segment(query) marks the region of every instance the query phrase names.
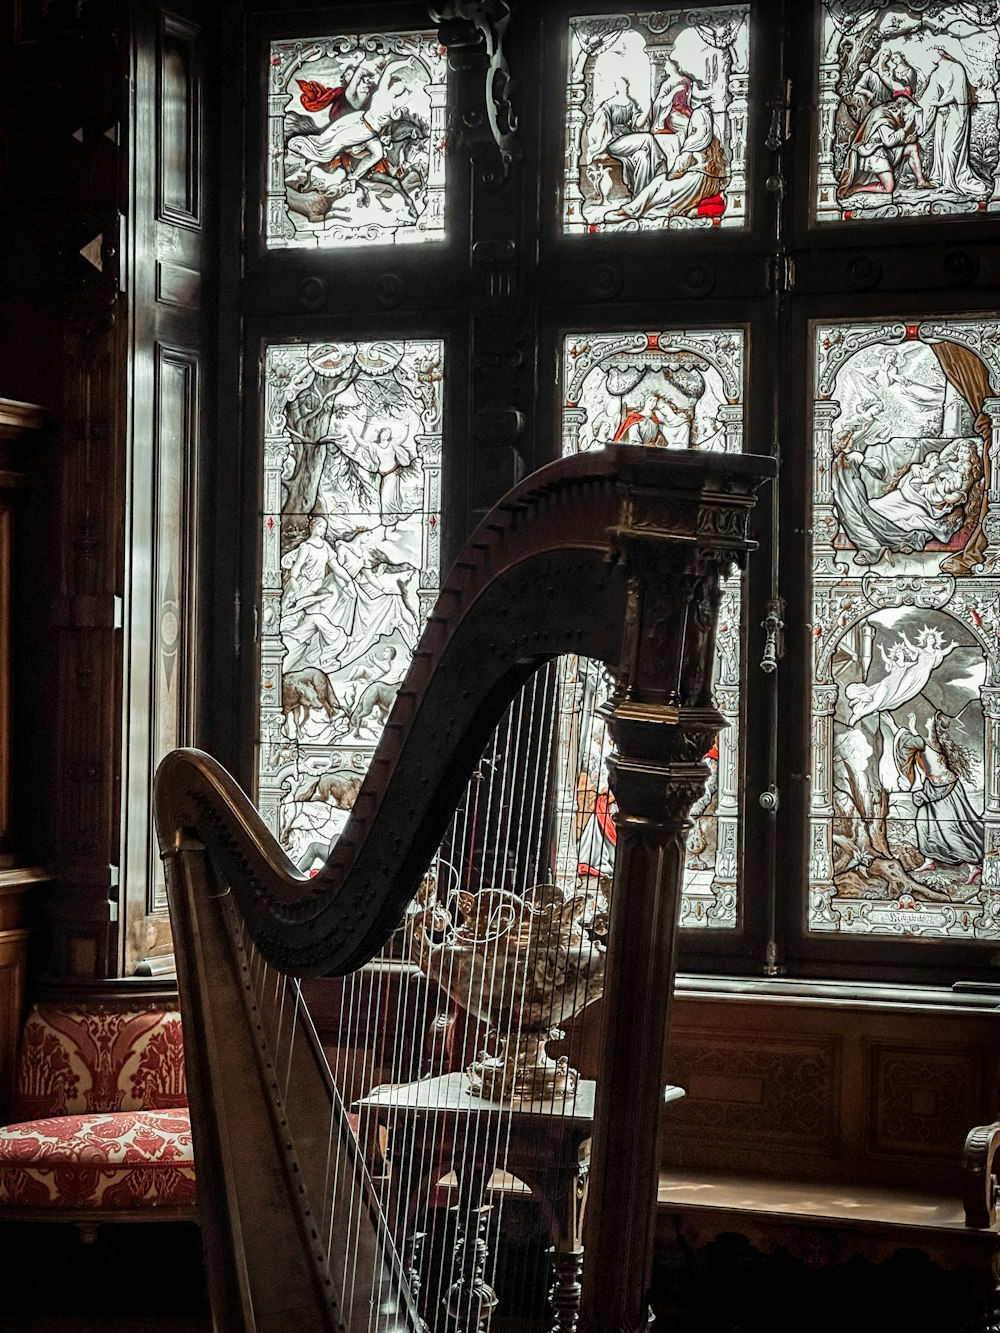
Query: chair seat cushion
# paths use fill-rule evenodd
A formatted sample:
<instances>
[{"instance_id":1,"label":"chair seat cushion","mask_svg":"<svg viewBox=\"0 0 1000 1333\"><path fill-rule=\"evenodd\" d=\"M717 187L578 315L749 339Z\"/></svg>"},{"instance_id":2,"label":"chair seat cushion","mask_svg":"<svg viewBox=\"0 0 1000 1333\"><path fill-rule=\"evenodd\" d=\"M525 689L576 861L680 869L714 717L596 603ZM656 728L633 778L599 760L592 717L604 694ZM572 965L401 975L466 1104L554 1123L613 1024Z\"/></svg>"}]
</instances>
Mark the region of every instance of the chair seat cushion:
<instances>
[{"instance_id":1,"label":"chair seat cushion","mask_svg":"<svg viewBox=\"0 0 1000 1333\"><path fill-rule=\"evenodd\" d=\"M174 1109L68 1115L17 1123L0 1128L0 1205L119 1210L195 1204L195 1177L190 1118L187 1108Z\"/></svg>"}]
</instances>

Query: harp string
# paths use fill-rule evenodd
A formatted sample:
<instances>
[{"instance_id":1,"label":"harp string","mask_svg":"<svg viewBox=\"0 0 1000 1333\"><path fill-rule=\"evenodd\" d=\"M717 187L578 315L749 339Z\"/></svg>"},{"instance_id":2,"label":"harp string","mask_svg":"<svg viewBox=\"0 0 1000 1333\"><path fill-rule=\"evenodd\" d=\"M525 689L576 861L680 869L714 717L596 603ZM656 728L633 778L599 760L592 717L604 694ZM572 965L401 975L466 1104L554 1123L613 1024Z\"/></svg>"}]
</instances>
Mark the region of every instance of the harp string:
<instances>
[{"instance_id":1,"label":"harp string","mask_svg":"<svg viewBox=\"0 0 1000 1333\"><path fill-rule=\"evenodd\" d=\"M528 711L529 725L526 746L526 754L533 757L531 776L531 798L527 808L535 815L536 833L533 850L531 846L531 825L528 826L529 855L525 867L527 879L540 879L542 840L544 836L544 820L540 818L539 785L541 779L541 794L547 797L548 762L551 754L551 745L544 744L542 734L545 721L541 711L551 685L553 670L551 662L531 679L532 695ZM505 1171L501 1183L494 1231L497 1241L492 1248L492 1263L490 1269L490 1285L496 1290L499 1261L499 1238L503 1232L505 1208L517 1182L512 1173ZM506 1117L505 1132L498 1154L505 1166L510 1161L510 1149L513 1126L513 1113ZM519 1043L522 1035L523 1015L519 1014L515 1042ZM539 699L539 679L545 682Z\"/></svg>"},{"instance_id":2,"label":"harp string","mask_svg":"<svg viewBox=\"0 0 1000 1333\"><path fill-rule=\"evenodd\" d=\"M559 932L558 911L535 916L515 903L556 871L553 835L569 811L577 834L582 746L592 733L597 691L583 689L581 662L560 660L535 673L502 720L433 860L417 911L427 907L430 891L456 924L463 918L458 888L473 896L464 905L486 937L473 986L458 1005L457 951L448 952L436 981L419 971L405 925L388 948L391 955L340 981L339 1015L329 1055L336 1087L327 1132L320 1207L328 1274L338 1274L348 1319L358 1299L368 1306L368 1329L376 1329L381 1292L390 1277L419 1272L425 1316L432 1330L442 1323L450 1290L468 1282L473 1268L469 1255L484 1227L489 1244L482 1280L493 1288L500 1279L500 1240L513 1199L527 1200L531 1189L510 1162L515 1108L477 1098L457 1109L443 1079L437 1086L437 1099L420 1113L389 1099L385 1112L368 1098L377 1085L390 1089L443 1074L460 1075L471 1058L517 1052L525 1035L525 1004L508 1008L506 1023L490 1004L490 982L507 996L524 994L535 953L550 954ZM354 1211L366 1205L356 1192L350 1198L346 1232L354 1242L335 1254L334 1185L341 1179L347 1145L339 1116L349 1111L361 1170L395 1244L375 1267L370 1290L359 1291L360 1237ZM268 967L251 941L248 952L254 990L260 1003L268 986L286 1099L305 1000L299 987ZM466 1163L451 1163L447 1151L452 1130L468 1145ZM514 1276L524 1278L531 1259L528 1245L519 1247ZM563 724L565 690L578 688L567 730ZM547 1114L564 1115L573 1098L567 1089ZM581 1001L581 972L576 973L571 1010ZM575 888L575 866L563 877L562 892ZM538 938L533 948L523 947L530 928Z\"/></svg>"}]
</instances>

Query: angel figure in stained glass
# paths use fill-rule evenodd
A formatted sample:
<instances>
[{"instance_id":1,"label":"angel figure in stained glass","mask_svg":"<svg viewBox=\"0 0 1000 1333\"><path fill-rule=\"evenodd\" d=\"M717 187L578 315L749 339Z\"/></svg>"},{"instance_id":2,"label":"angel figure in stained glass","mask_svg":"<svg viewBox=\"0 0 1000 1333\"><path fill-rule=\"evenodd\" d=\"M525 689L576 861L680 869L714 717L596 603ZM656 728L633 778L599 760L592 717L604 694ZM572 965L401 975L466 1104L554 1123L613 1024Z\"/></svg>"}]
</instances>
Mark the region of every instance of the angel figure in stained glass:
<instances>
[{"instance_id":1,"label":"angel figure in stained glass","mask_svg":"<svg viewBox=\"0 0 1000 1333\"><path fill-rule=\"evenodd\" d=\"M915 642L910 640L904 630L899 630L897 640L886 650L881 643L876 644L885 668L884 676L876 682L865 681L848 684L844 692L851 707L849 725L853 727L864 718L877 712L890 712L918 695L948 654L957 647L957 642L946 640L941 630L925 625L915 634Z\"/></svg>"},{"instance_id":2,"label":"angel figure in stained glass","mask_svg":"<svg viewBox=\"0 0 1000 1333\"><path fill-rule=\"evenodd\" d=\"M341 455L354 469L366 474L375 489L381 523L386 529L409 515L414 507L406 499L404 485L406 478L415 473L419 465L416 451L406 444L406 428L396 437L389 426L380 426L372 440L355 431L348 420L342 423L344 434L333 441Z\"/></svg>"},{"instance_id":3,"label":"angel figure in stained glass","mask_svg":"<svg viewBox=\"0 0 1000 1333\"><path fill-rule=\"evenodd\" d=\"M951 732L957 720L938 710L926 720L926 736L920 732L915 712L908 713L906 725L897 729L893 739L893 755L904 786L911 791L916 811L915 822L917 847L926 860L911 873L933 870L938 862L947 865L969 864L970 873L967 883L972 884L980 877L983 852L983 821L973 808L962 782L973 777L969 753Z\"/></svg>"}]
</instances>

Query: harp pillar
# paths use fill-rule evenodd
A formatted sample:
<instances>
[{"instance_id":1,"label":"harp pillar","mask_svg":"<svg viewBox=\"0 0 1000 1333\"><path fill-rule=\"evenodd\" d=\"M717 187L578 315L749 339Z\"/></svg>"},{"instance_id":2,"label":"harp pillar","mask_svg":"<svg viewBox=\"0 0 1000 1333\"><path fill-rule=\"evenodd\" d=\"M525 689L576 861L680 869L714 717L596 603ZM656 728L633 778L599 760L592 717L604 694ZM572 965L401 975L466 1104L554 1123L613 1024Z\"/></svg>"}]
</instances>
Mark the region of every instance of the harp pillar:
<instances>
[{"instance_id":1,"label":"harp pillar","mask_svg":"<svg viewBox=\"0 0 1000 1333\"><path fill-rule=\"evenodd\" d=\"M652 1266L658 1174L658 1129L667 1092L663 1062L673 984L680 897L691 806L703 791L709 770L703 758L726 721L710 701L716 626L723 577L741 554L739 503L716 509L717 496L679 506L668 546L665 528L650 530L629 507L619 535L621 556L629 570L628 599L617 690L605 713L614 752L609 760L610 786L617 804L617 841L603 1001L602 1040L595 1110L592 1171L587 1208L582 1304L584 1333L636 1333L650 1322L647 1296ZM690 546L676 544L685 528Z\"/></svg>"}]
</instances>

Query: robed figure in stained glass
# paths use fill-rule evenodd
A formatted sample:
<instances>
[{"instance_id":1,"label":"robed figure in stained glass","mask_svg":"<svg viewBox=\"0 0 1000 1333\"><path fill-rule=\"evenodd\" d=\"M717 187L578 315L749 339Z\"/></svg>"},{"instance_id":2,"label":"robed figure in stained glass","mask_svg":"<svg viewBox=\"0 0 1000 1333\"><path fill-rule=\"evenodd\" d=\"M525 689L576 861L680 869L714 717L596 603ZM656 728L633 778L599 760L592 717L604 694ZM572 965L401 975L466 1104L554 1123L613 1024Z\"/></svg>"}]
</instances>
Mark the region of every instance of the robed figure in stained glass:
<instances>
[{"instance_id":1,"label":"robed figure in stained glass","mask_svg":"<svg viewBox=\"0 0 1000 1333\"><path fill-rule=\"evenodd\" d=\"M973 169L970 162L971 132L971 111L976 102L976 95L964 65L943 48L937 47L939 58L919 99L924 119L924 133L931 135L932 177L934 185L946 192L978 199L985 197L991 187Z\"/></svg>"},{"instance_id":2,"label":"robed figure in stained glass","mask_svg":"<svg viewBox=\"0 0 1000 1333\"><path fill-rule=\"evenodd\" d=\"M969 885L980 877L983 852L983 824L973 807L963 785L963 779L972 779L971 756L951 732L958 720L938 711L926 720L925 733L921 733L915 712L910 711L905 725L897 729L893 740L893 752L904 786L911 791L916 810L915 825L917 846L926 860L910 873L917 874L934 869L937 862L947 865L969 864Z\"/></svg>"},{"instance_id":3,"label":"robed figure in stained glass","mask_svg":"<svg viewBox=\"0 0 1000 1333\"><path fill-rule=\"evenodd\" d=\"M711 106L707 102L696 105L688 111L683 130L677 137L673 163L655 175L633 195L632 199L606 214L605 220L612 223L689 214L716 198L720 214L723 208L721 195L728 178L725 155L717 135ZM614 144L608 150L614 152Z\"/></svg>"}]
</instances>

